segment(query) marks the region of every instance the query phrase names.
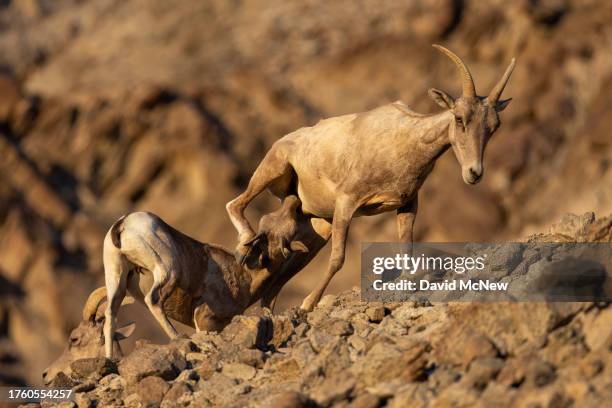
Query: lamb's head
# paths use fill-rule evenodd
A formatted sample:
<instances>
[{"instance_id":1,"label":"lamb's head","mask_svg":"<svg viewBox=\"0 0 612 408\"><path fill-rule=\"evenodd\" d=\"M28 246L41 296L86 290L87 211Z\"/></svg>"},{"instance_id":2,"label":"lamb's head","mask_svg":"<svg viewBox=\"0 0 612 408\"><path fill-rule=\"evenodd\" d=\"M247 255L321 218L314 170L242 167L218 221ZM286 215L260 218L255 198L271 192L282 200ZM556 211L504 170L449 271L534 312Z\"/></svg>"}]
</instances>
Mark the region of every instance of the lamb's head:
<instances>
[{"instance_id":1,"label":"lamb's head","mask_svg":"<svg viewBox=\"0 0 612 408\"><path fill-rule=\"evenodd\" d=\"M469 184L476 184L481 180L483 173L483 157L487 142L500 125L499 113L507 107L511 99L500 100L501 95L515 66L515 59L513 58L503 76L486 97L476 95L474 81L465 63L455 54L442 46L435 45L433 46L449 57L457 66L460 71L463 91L461 96L455 99L443 91L433 88L429 90L430 97L439 105L451 111L453 115L453 122L449 127L449 139L454 152L462 168L462 176L464 181Z\"/></svg>"},{"instance_id":2,"label":"lamb's head","mask_svg":"<svg viewBox=\"0 0 612 408\"><path fill-rule=\"evenodd\" d=\"M102 304L105 304L106 292L105 286L92 291L83 309L83 319L76 328L74 328L70 334L68 344L64 351L42 374L43 380L48 386L60 372L69 375L71 372L71 363L77 360L87 358L100 357L104 357L104 337L103 333L104 317ZM118 341L130 336L134 330L135 325L131 323L116 330L114 345L116 355L121 355L121 351ZM133 298L127 296L122 304L133 303Z\"/></svg>"},{"instance_id":3,"label":"lamb's head","mask_svg":"<svg viewBox=\"0 0 612 408\"><path fill-rule=\"evenodd\" d=\"M301 202L298 197L294 195L290 195L283 199L281 208L271 213L264 215L260 220L259 225L258 234L244 244L248 247L248 251L243 260L250 268L255 269L265 267L270 267L272 263L282 262L290 256L291 252L308 252L308 248L300 241L295 239L298 232L298 213Z\"/></svg>"}]
</instances>

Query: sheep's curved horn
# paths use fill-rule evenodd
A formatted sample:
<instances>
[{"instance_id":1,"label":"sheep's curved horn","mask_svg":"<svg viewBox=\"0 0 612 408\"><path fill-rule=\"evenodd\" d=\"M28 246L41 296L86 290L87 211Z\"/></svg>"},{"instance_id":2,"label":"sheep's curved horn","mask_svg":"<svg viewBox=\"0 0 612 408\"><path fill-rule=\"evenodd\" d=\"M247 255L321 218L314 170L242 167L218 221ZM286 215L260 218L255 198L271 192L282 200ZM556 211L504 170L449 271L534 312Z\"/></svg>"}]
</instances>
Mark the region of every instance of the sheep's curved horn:
<instances>
[{"instance_id":1,"label":"sheep's curved horn","mask_svg":"<svg viewBox=\"0 0 612 408\"><path fill-rule=\"evenodd\" d=\"M474 98L476 94L474 82L471 74L465 63L456 54L444 47L434 43L433 47L437 49L446 55L456 64L460 71L461 75L462 82L463 96L467 98Z\"/></svg>"},{"instance_id":2,"label":"sheep's curved horn","mask_svg":"<svg viewBox=\"0 0 612 408\"><path fill-rule=\"evenodd\" d=\"M95 317L98 309L100 305L106 298L106 287L103 286L96 289L90 294L85 304L83 309L82 316L84 321L88 321Z\"/></svg>"},{"instance_id":3,"label":"sheep's curved horn","mask_svg":"<svg viewBox=\"0 0 612 408\"><path fill-rule=\"evenodd\" d=\"M515 66L515 58L512 59L503 76L491 91L487 98L490 103L494 105L499 99L512 73Z\"/></svg>"},{"instance_id":4,"label":"sheep's curved horn","mask_svg":"<svg viewBox=\"0 0 612 408\"><path fill-rule=\"evenodd\" d=\"M98 311L101 305L107 297L106 287L102 286L94 290L89 296L87 300L83 309L82 316L84 321L88 321L98 317ZM134 298L130 296L125 296L121 304L124 305L128 305L134 303Z\"/></svg>"}]
</instances>

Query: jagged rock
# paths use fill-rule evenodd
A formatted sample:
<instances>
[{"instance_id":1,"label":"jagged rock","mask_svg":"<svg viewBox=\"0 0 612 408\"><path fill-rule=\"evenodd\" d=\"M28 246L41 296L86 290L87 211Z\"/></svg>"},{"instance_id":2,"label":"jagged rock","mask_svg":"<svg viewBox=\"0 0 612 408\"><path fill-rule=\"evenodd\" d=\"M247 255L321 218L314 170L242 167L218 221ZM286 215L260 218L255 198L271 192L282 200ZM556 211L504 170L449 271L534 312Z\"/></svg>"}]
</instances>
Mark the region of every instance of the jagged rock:
<instances>
[{"instance_id":1,"label":"jagged rock","mask_svg":"<svg viewBox=\"0 0 612 408\"><path fill-rule=\"evenodd\" d=\"M99 357L97 358L90 358L77 360L71 363L71 368L75 377L84 379L88 378L92 378L97 380L111 373L117 373L117 365L113 361L103 357Z\"/></svg>"},{"instance_id":2,"label":"jagged rock","mask_svg":"<svg viewBox=\"0 0 612 408\"><path fill-rule=\"evenodd\" d=\"M493 357L482 357L476 359L471 362L468 370L466 376L462 378L462 383L469 387L479 390L484 390L490 381L493 380L504 366L504 362L502 359Z\"/></svg>"},{"instance_id":3,"label":"jagged rock","mask_svg":"<svg viewBox=\"0 0 612 408\"><path fill-rule=\"evenodd\" d=\"M79 384L73 379L69 377L65 374L60 372L53 380L50 385L51 387L58 388L71 388Z\"/></svg>"},{"instance_id":4,"label":"jagged rock","mask_svg":"<svg viewBox=\"0 0 612 408\"><path fill-rule=\"evenodd\" d=\"M291 321L288 317L284 316L274 316L272 319L272 325L273 335L270 343L276 347L281 347L289 340L293 333L293 325Z\"/></svg>"},{"instance_id":5,"label":"jagged rock","mask_svg":"<svg viewBox=\"0 0 612 408\"><path fill-rule=\"evenodd\" d=\"M385 316L385 308L382 306L374 306L372 307L368 307L365 312L370 322L379 323Z\"/></svg>"},{"instance_id":6,"label":"jagged rock","mask_svg":"<svg viewBox=\"0 0 612 408\"><path fill-rule=\"evenodd\" d=\"M175 381L174 383L165 394L161 405L162 407L166 406L170 407L175 406L181 398L192 393L193 391L192 387L188 383L178 381L178 382Z\"/></svg>"},{"instance_id":7,"label":"jagged rock","mask_svg":"<svg viewBox=\"0 0 612 408\"><path fill-rule=\"evenodd\" d=\"M256 374L257 370L251 366L241 363L230 363L224 365L222 369L222 373L230 378L241 380L248 380L253 378Z\"/></svg>"},{"instance_id":8,"label":"jagged rock","mask_svg":"<svg viewBox=\"0 0 612 408\"><path fill-rule=\"evenodd\" d=\"M427 349L426 344L419 342L415 342L407 348L403 349L394 344L382 341L380 341L371 346L367 353L356 362L352 369L356 376L358 376L366 385L371 386L381 382L399 378L406 382L413 381L422 375L426 365L425 353Z\"/></svg>"},{"instance_id":9,"label":"jagged rock","mask_svg":"<svg viewBox=\"0 0 612 408\"><path fill-rule=\"evenodd\" d=\"M144 407L159 407L165 395L170 388L169 384L161 378L157 376L149 376L140 380L136 388L137 392Z\"/></svg>"},{"instance_id":10,"label":"jagged rock","mask_svg":"<svg viewBox=\"0 0 612 408\"><path fill-rule=\"evenodd\" d=\"M262 407L269 408L304 408L310 405L307 397L300 393L291 391L283 392L271 396L262 402Z\"/></svg>"},{"instance_id":11,"label":"jagged rock","mask_svg":"<svg viewBox=\"0 0 612 408\"><path fill-rule=\"evenodd\" d=\"M238 362L257 368L262 368L264 363L264 354L261 350L255 349L243 349L238 352L237 358L236 358Z\"/></svg>"},{"instance_id":12,"label":"jagged rock","mask_svg":"<svg viewBox=\"0 0 612 408\"><path fill-rule=\"evenodd\" d=\"M186 367L186 361L184 356L175 349L170 347L156 346L150 345L137 349L119 363L118 370L120 375L129 383L135 383L148 376L158 376L166 380L171 380L177 377L180 372Z\"/></svg>"},{"instance_id":13,"label":"jagged rock","mask_svg":"<svg viewBox=\"0 0 612 408\"><path fill-rule=\"evenodd\" d=\"M273 331L271 321L267 317L251 316L236 316L229 325L224 328L221 335L225 340L235 345L246 348L265 348L268 343L273 337Z\"/></svg>"}]
</instances>

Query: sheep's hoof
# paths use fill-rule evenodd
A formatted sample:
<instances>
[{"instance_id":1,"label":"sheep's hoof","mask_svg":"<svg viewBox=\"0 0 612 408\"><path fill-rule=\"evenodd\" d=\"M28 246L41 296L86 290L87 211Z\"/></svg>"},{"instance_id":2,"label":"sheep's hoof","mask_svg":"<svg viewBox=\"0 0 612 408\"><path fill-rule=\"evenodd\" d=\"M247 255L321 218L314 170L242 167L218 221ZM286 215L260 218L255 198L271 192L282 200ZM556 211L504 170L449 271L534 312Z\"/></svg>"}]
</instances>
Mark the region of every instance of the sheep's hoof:
<instances>
[{"instance_id":1,"label":"sheep's hoof","mask_svg":"<svg viewBox=\"0 0 612 408\"><path fill-rule=\"evenodd\" d=\"M315 303L319 303L314 301L314 300L311 296L307 296L302 303L300 307L300 309L304 311L305 312L312 312L315 306Z\"/></svg>"}]
</instances>

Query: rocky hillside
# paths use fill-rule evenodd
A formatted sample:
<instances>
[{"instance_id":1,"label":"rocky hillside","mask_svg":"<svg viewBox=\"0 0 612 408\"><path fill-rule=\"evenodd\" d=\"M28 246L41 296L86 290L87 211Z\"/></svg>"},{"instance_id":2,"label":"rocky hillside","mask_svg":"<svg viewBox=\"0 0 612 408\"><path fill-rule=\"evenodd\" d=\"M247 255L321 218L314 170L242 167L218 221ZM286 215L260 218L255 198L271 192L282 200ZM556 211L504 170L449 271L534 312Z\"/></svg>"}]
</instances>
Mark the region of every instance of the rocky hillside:
<instances>
[{"instance_id":1,"label":"rocky hillside","mask_svg":"<svg viewBox=\"0 0 612 408\"><path fill-rule=\"evenodd\" d=\"M154 0L0 0L0 384L39 384L41 370L59 353L88 293L102 283L101 244L105 231L117 217L131 210L152 210L178 228L202 240L234 246L236 235L225 214L224 204L243 190L248 178L271 144L283 134L330 116L362 111L399 99L421 113L439 110L426 96L428 87L439 87L457 95L459 82L454 65L430 45L440 42L464 57L473 72L479 94L486 94L515 55L518 65L504 94L515 99L502 114L502 125L487 149L485 181L473 188L462 183L457 162L450 151L442 158L422 190L416 238L429 241L467 241L511 239L542 228L567 211L609 213L612 209L612 146L610 137L612 92L612 3L594 0L496 0L330 1L235 0L180 1ZM386 241L396 239L393 215L356 220L351 230L346 267L332 282L331 292L347 289L357 283L358 245L363 241ZM282 307L294 305L311 289L328 257L325 251L283 291ZM163 335L141 307L129 312L141 322L136 336L162 340ZM274 207L270 199L254 202L249 214L254 219Z\"/></svg>"},{"instance_id":2,"label":"rocky hillside","mask_svg":"<svg viewBox=\"0 0 612 408\"><path fill-rule=\"evenodd\" d=\"M275 316L267 312L237 317L220 334L200 333L163 345L141 342L134 351L116 365L104 359L77 360L72 365L73 375L57 377L56 385L75 386L78 407L100 406L153 407L157 406L230 407L393 407L458 406L534 407L603 407L612 397L612 307L607 303L413 303L369 304L360 301L358 289L336 295L327 295L313 312L304 314L293 308ZM553 241L562 235L566 239L610 242L612 235L612 217L595 220L584 217L568 217L546 234L535 235L532 240Z\"/></svg>"}]
</instances>

